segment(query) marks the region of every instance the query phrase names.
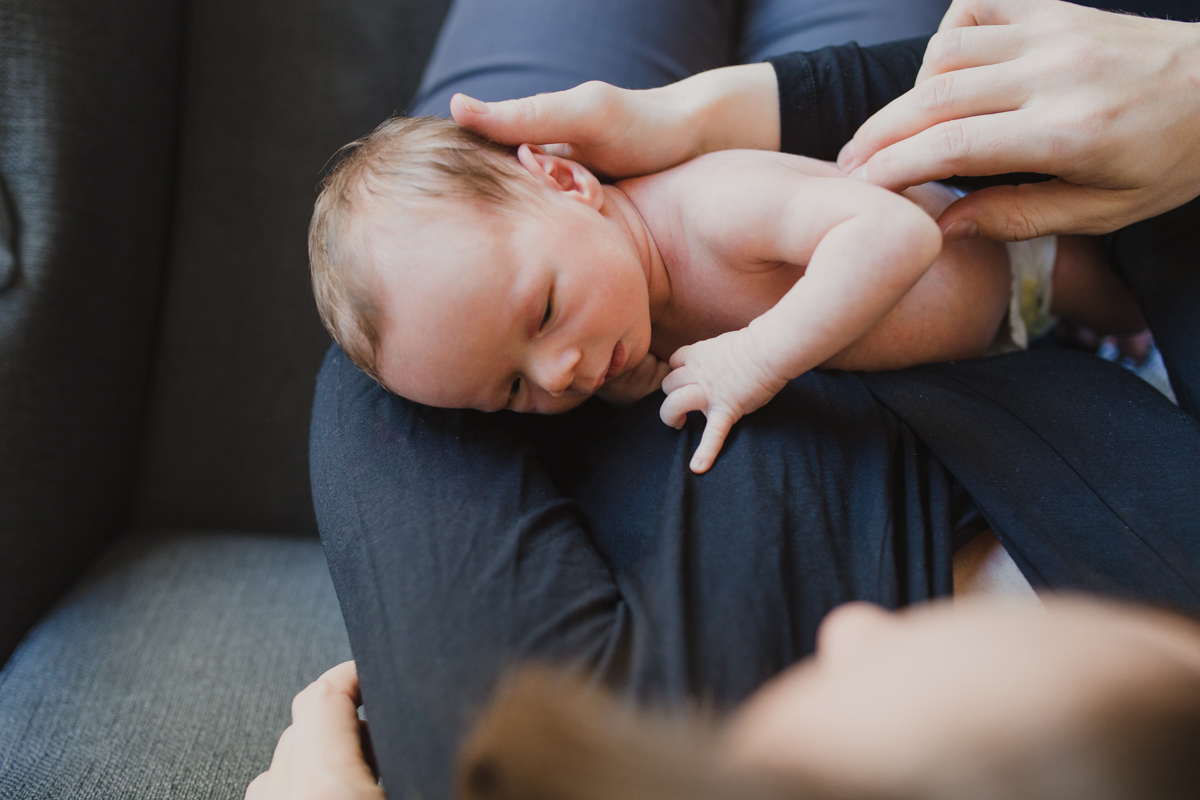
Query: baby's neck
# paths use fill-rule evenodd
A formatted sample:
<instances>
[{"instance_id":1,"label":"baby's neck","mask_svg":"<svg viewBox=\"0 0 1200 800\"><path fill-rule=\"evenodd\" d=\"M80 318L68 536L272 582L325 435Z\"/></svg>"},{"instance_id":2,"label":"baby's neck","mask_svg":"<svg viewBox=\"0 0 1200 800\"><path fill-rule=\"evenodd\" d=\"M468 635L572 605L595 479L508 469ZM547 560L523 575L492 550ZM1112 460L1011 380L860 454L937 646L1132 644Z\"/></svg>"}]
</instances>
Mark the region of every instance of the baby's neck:
<instances>
[{"instance_id":1,"label":"baby's neck","mask_svg":"<svg viewBox=\"0 0 1200 800\"><path fill-rule=\"evenodd\" d=\"M671 291L669 277L661 254L641 214L625 192L613 185L602 185L605 201L599 212L617 227L637 253L638 260L646 274L650 304L650 318L652 325L669 305Z\"/></svg>"}]
</instances>

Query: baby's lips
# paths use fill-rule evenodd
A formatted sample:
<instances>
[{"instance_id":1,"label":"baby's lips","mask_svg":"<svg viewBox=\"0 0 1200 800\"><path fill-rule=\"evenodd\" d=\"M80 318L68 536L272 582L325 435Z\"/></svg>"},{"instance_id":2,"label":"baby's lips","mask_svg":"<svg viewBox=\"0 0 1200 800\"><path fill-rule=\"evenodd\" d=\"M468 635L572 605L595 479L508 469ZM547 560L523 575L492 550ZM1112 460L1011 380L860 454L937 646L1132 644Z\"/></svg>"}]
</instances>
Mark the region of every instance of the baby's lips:
<instances>
[{"instance_id":1,"label":"baby's lips","mask_svg":"<svg viewBox=\"0 0 1200 800\"><path fill-rule=\"evenodd\" d=\"M627 355L623 344L619 340L615 347L606 371L599 377L592 391L593 394L597 391L609 380L618 375L625 364L627 360Z\"/></svg>"},{"instance_id":2,"label":"baby's lips","mask_svg":"<svg viewBox=\"0 0 1200 800\"><path fill-rule=\"evenodd\" d=\"M627 358L627 352L622 342L618 341L615 345L609 365L605 375L605 380L609 379L620 373L621 370L625 365Z\"/></svg>"}]
</instances>

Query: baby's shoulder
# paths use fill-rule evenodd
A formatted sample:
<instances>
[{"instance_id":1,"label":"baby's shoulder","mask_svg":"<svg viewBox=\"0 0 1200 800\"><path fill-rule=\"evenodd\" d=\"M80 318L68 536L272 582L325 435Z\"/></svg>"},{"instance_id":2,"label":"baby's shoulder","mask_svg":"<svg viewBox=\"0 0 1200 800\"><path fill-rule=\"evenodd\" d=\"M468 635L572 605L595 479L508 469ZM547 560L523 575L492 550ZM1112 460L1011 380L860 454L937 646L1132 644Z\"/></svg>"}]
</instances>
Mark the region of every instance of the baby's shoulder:
<instances>
[{"instance_id":1,"label":"baby's shoulder","mask_svg":"<svg viewBox=\"0 0 1200 800\"><path fill-rule=\"evenodd\" d=\"M645 198L654 198L655 204L668 204L688 209L693 213L711 212L724 215L732 209L749 209L776 202L780 195L793 193L807 181L813 179L848 178L835 164L806 157L776 152L753 150L726 150L706 154L662 172L636 179L628 187Z\"/></svg>"},{"instance_id":2,"label":"baby's shoulder","mask_svg":"<svg viewBox=\"0 0 1200 800\"><path fill-rule=\"evenodd\" d=\"M790 177L798 176L843 178L848 177L834 163L797 155L772 151L742 149L717 151L703 155L667 171L688 175L696 179L723 177L746 180L778 180L785 176Z\"/></svg>"}]
</instances>

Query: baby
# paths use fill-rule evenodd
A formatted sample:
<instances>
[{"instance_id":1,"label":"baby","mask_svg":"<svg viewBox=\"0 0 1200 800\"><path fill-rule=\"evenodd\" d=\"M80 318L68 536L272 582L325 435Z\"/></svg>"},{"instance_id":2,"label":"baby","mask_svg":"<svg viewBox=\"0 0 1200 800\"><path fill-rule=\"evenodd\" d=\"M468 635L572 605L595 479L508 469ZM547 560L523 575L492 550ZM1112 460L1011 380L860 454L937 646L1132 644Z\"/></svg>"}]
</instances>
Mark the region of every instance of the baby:
<instances>
[{"instance_id":1,"label":"baby","mask_svg":"<svg viewBox=\"0 0 1200 800\"><path fill-rule=\"evenodd\" d=\"M442 118L393 118L347 148L316 202L309 241L314 293L323 322L351 360L389 390L414 401L443 407L554 413L572 408L594 393L623 404L663 389L662 420L679 428L690 410L704 412L708 423L690 466L697 473L710 468L734 422L768 402L790 380L815 367L876 370L980 356L991 349L1023 345L1028 328L1062 312L1101 329L1141 329L1137 308L1090 240L1070 237L1014 247L1012 267L1005 246L979 240L943 242L934 218L958 195L934 183L896 194L847 177L834 164L770 151L714 152L660 173L605 185L580 164L523 144L517 151L487 141Z\"/></svg>"}]
</instances>

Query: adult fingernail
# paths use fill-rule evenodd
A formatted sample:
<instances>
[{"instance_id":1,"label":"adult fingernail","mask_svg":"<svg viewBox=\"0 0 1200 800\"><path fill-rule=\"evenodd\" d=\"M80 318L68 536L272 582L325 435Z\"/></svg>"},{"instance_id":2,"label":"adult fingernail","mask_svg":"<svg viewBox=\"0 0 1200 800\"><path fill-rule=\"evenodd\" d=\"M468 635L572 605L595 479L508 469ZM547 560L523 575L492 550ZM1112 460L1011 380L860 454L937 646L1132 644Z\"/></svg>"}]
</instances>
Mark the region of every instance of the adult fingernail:
<instances>
[{"instance_id":1,"label":"adult fingernail","mask_svg":"<svg viewBox=\"0 0 1200 800\"><path fill-rule=\"evenodd\" d=\"M850 140L841 150L837 158L837 165L844 170L854 161L854 141Z\"/></svg>"},{"instance_id":2,"label":"adult fingernail","mask_svg":"<svg viewBox=\"0 0 1200 800\"><path fill-rule=\"evenodd\" d=\"M864 181L868 181L868 163L864 163L849 173L849 176L856 179Z\"/></svg>"},{"instance_id":3,"label":"adult fingernail","mask_svg":"<svg viewBox=\"0 0 1200 800\"><path fill-rule=\"evenodd\" d=\"M488 112L488 108L487 104L483 102L464 94L459 93L459 96L464 107L469 111L476 114L484 114Z\"/></svg>"},{"instance_id":4,"label":"adult fingernail","mask_svg":"<svg viewBox=\"0 0 1200 800\"><path fill-rule=\"evenodd\" d=\"M952 223L944 229L943 236L948 239L978 238L980 235L979 227L974 221L968 220L959 220Z\"/></svg>"}]
</instances>

